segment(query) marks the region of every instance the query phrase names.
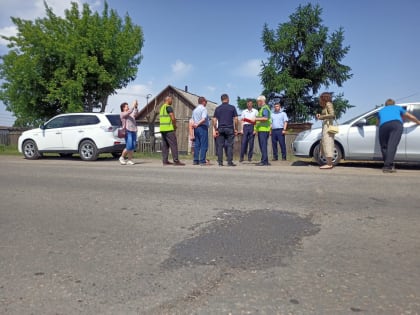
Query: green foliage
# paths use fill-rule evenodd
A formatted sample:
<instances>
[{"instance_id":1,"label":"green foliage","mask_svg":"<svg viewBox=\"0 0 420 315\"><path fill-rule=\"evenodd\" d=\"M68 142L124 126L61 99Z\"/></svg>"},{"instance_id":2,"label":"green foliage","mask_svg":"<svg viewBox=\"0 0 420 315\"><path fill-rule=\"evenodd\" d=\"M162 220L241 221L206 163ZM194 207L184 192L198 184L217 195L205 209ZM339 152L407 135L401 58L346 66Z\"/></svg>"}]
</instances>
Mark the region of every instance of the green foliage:
<instances>
[{"instance_id":1,"label":"green foliage","mask_svg":"<svg viewBox=\"0 0 420 315\"><path fill-rule=\"evenodd\" d=\"M59 113L69 112L92 111L95 107L104 111L109 96L135 79L142 56L140 52L143 45L143 34L141 28L133 24L128 14L123 19L113 10L109 10L106 2L102 14L92 12L86 3L80 12L77 3L73 2L70 9L66 10L64 18L57 17L45 2L46 16L29 22L12 16L12 20L18 30L16 36L2 38L9 41L9 53L1 57L0 76L4 81L0 88L0 99L16 117L15 126L32 126Z\"/></svg>"},{"instance_id":2,"label":"green foliage","mask_svg":"<svg viewBox=\"0 0 420 315\"><path fill-rule=\"evenodd\" d=\"M263 94L267 95L272 92L284 93L285 108L292 122L303 122L314 116L318 110L314 98L322 87L328 88L332 83L340 87L344 82L351 77L350 67L343 65L341 61L349 50L349 46L343 47L344 33L342 27L328 36L328 28L323 25L321 17L322 9L317 5L308 4L297 8L296 12L290 16L290 21L279 25L276 30L269 29L266 23L263 28L262 39L265 51L269 54L268 60L263 63L261 74L261 82L264 87ZM349 107L348 103L340 95L339 104L337 111L338 115L343 114Z\"/></svg>"},{"instance_id":3,"label":"green foliage","mask_svg":"<svg viewBox=\"0 0 420 315\"><path fill-rule=\"evenodd\" d=\"M242 110L247 109L247 102L248 100L252 100L253 102L253 107L256 108L258 107L256 101L256 99L251 98L243 99L239 97L237 97L237 107Z\"/></svg>"}]
</instances>

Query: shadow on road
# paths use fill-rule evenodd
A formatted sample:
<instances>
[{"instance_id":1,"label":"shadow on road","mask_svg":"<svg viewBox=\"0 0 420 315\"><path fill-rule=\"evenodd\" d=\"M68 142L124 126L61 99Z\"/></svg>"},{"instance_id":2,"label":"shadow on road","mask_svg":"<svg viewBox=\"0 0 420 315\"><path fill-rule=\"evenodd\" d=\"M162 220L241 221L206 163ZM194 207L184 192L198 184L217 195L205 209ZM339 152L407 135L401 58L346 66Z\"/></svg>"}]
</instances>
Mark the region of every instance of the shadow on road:
<instances>
[{"instance_id":1,"label":"shadow on road","mask_svg":"<svg viewBox=\"0 0 420 315\"><path fill-rule=\"evenodd\" d=\"M355 168L353 167L361 168L380 169L384 166L382 162L370 161L346 161L338 164L339 167L350 168ZM418 163L396 163L396 168L398 169L411 170L420 170L420 162ZM291 163L291 166L318 166L318 164L312 161L298 160Z\"/></svg>"}]
</instances>

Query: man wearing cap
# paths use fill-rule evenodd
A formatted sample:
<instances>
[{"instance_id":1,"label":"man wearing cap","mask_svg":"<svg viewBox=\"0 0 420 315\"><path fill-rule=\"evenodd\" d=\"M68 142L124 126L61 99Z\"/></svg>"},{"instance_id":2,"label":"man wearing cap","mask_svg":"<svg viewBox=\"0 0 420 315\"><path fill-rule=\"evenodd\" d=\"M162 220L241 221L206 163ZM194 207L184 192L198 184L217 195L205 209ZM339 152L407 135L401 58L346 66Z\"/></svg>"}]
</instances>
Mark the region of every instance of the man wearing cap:
<instances>
[{"instance_id":1,"label":"man wearing cap","mask_svg":"<svg viewBox=\"0 0 420 315\"><path fill-rule=\"evenodd\" d=\"M256 132L254 129L255 124L256 124L255 120L258 112L253 106L253 102L250 98L247 102L247 108L241 114L241 121L242 131L240 132L242 135L241 147L240 156L240 161L238 162L243 162L245 154L248 153L248 161L251 162L252 160L254 144L254 140Z\"/></svg>"},{"instance_id":2,"label":"man wearing cap","mask_svg":"<svg viewBox=\"0 0 420 315\"><path fill-rule=\"evenodd\" d=\"M256 118L256 129L258 137L259 145L261 153L261 162L255 165L259 166L269 166L270 164L268 161L268 148L267 148L270 131L271 119L271 112L270 108L266 103L266 97L262 95L257 97L257 102L259 109L258 115Z\"/></svg>"}]
</instances>

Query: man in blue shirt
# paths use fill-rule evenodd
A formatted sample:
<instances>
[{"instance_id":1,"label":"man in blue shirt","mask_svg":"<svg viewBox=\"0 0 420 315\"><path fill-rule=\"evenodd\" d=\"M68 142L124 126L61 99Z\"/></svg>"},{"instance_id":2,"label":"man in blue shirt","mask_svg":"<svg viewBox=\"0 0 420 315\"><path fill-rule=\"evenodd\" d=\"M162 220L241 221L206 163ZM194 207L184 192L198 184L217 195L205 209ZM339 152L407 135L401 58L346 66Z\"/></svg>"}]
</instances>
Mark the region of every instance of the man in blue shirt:
<instances>
[{"instance_id":1,"label":"man in blue shirt","mask_svg":"<svg viewBox=\"0 0 420 315\"><path fill-rule=\"evenodd\" d=\"M193 165L208 165L206 160L206 156L208 148L208 133L209 121L207 109L206 110L207 100L202 96L198 98L198 106L193 110L192 114L194 133L194 138L195 142L194 147L194 158Z\"/></svg>"},{"instance_id":2,"label":"man in blue shirt","mask_svg":"<svg viewBox=\"0 0 420 315\"><path fill-rule=\"evenodd\" d=\"M284 161L286 160L287 154L286 146L285 137L288 121L288 116L283 110L282 112L280 103L276 103L274 106L274 110L271 117L272 122L271 123L271 129L273 157L273 161L278 161L278 148L277 143L279 143L281 149L282 159Z\"/></svg>"},{"instance_id":3,"label":"man in blue shirt","mask_svg":"<svg viewBox=\"0 0 420 315\"><path fill-rule=\"evenodd\" d=\"M395 156L399 142L400 142L403 131L403 117L404 117L420 125L420 121L413 115L409 113L403 108L400 106L395 105L395 100L389 99L385 102L385 106L378 113L379 119L378 123L379 127L379 141L384 163L383 172L388 173L395 172L394 162Z\"/></svg>"}]
</instances>

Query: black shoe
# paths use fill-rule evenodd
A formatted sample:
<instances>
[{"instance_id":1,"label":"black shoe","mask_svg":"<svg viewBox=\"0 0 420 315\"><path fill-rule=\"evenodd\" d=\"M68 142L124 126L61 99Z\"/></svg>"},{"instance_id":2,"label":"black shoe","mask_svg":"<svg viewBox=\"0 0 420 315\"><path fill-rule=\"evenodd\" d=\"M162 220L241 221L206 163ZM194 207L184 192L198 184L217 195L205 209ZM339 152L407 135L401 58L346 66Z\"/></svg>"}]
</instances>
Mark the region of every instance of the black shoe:
<instances>
[{"instance_id":1,"label":"black shoe","mask_svg":"<svg viewBox=\"0 0 420 315\"><path fill-rule=\"evenodd\" d=\"M183 163L179 161L175 161L174 164L176 166L185 166L185 163Z\"/></svg>"},{"instance_id":2,"label":"black shoe","mask_svg":"<svg viewBox=\"0 0 420 315\"><path fill-rule=\"evenodd\" d=\"M228 163L228 167L229 166L233 167L237 165L234 163Z\"/></svg>"},{"instance_id":3,"label":"black shoe","mask_svg":"<svg viewBox=\"0 0 420 315\"><path fill-rule=\"evenodd\" d=\"M260 162L261 163L257 163L256 166L270 166L271 164L270 163L266 163Z\"/></svg>"},{"instance_id":4,"label":"black shoe","mask_svg":"<svg viewBox=\"0 0 420 315\"><path fill-rule=\"evenodd\" d=\"M163 164L164 165L173 165L173 163L168 161L164 161Z\"/></svg>"},{"instance_id":5,"label":"black shoe","mask_svg":"<svg viewBox=\"0 0 420 315\"><path fill-rule=\"evenodd\" d=\"M278 158L273 158L272 161L278 161Z\"/></svg>"},{"instance_id":6,"label":"black shoe","mask_svg":"<svg viewBox=\"0 0 420 315\"><path fill-rule=\"evenodd\" d=\"M221 167L223 166L223 163L218 163L218 166Z\"/></svg>"},{"instance_id":7,"label":"black shoe","mask_svg":"<svg viewBox=\"0 0 420 315\"><path fill-rule=\"evenodd\" d=\"M282 158L282 161L287 161L287 159L286 158Z\"/></svg>"},{"instance_id":8,"label":"black shoe","mask_svg":"<svg viewBox=\"0 0 420 315\"><path fill-rule=\"evenodd\" d=\"M250 158L249 157L248 162L252 162L252 159Z\"/></svg>"},{"instance_id":9,"label":"black shoe","mask_svg":"<svg viewBox=\"0 0 420 315\"><path fill-rule=\"evenodd\" d=\"M199 165L199 163L197 162L193 162L193 165Z\"/></svg>"},{"instance_id":10,"label":"black shoe","mask_svg":"<svg viewBox=\"0 0 420 315\"><path fill-rule=\"evenodd\" d=\"M245 160L241 158L239 161L241 163Z\"/></svg>"}]
</instances>

